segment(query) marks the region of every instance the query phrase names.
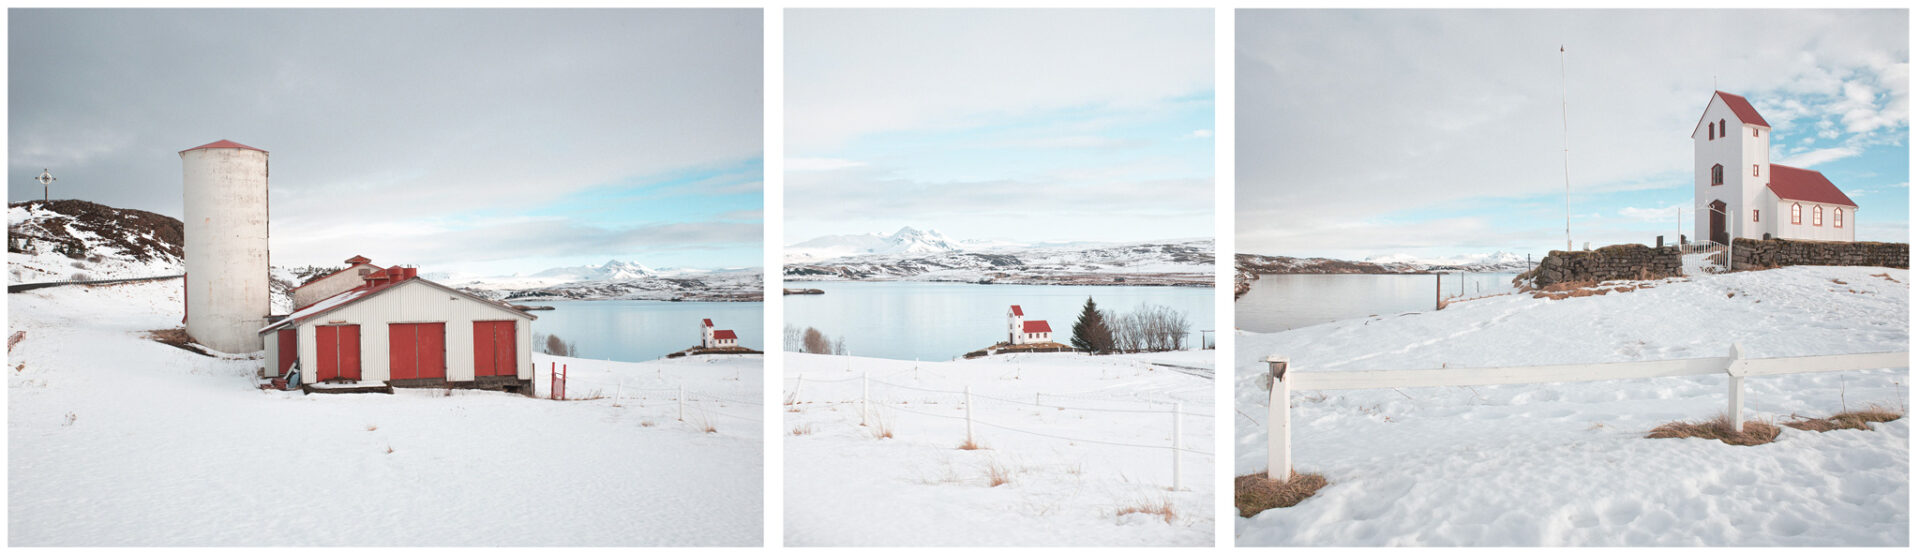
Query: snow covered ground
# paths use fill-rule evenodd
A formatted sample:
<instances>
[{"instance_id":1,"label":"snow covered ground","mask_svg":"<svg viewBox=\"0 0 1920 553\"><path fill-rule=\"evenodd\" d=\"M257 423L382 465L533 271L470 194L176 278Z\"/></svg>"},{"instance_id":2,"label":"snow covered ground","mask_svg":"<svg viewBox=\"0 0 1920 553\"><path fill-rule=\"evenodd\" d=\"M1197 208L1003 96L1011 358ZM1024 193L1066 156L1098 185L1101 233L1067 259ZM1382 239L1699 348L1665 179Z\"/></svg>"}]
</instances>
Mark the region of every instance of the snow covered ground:
<instances>
[{"instance_id":1,"label":"snow covered ground","mask_svg":"<svg viewBox=\"0 0 1920 553\"><path fill-rule=\"evenodd\" d=\"M1323 473L1331 484L1301 504L1235 520L1239 545L1715 545L1907 545L1909 538L1909 423L1906 418L1865 431L1808 432L1784 428L1778 442L1749 448L1698 439L1643 439L1645 432L1666 421L1707 419L1726 408L1726 377L1710 376L1564 384L1293 393L1292 439L1295 470ZM1288 355L1296 372L1515 366L1724 356L1735 341L1752 357L1905 351L1909 346L1909 271L1864 267L1791 267L1667 280L1652 288L1554 301L1514 295L1454 303L1439 312L1350 320L1271 334L1239 333L1236 370L1236 418L1235 475L1266 471L1265 355ZM1747 378L1746 417L1822 416L1874 403L1904 409L1909 373L1904 369Z\"/></svg>"},{"instance_id":2,"label":"snow covered ground","mask_svg":"<svg viewBox=\"0 0 1920 553\"><path fill-rule=\"evenodd\" d=\"M1209 545L1214 535L1212 350L1098 357L1069 354L1015 354L952 362L923 362L785 353L785 541L788 546L851 545L1075 545ZM1193 452L1181 454L1181 490L1173 492L1175 401L1182 407L1181 446ZM966 437L964 389L972 386L975 439L983 449L959 450ZM1155 514L1119 514L1129 506L1171 506L1171 522ZM862 374L867 375L872 414L862 427ZM1003 470L1006 482L995 486L990 473ZM892 439L876 438L881 428L892 430Z\"/></svg>"},{"instance_id":3,"label":"snow covered ground","mask_svg":"<svg viewBox=\"0 0 1920 553\"><path fill-rule=\"evenodd\" d=\"M181 315L177 282L51 288L9 296L10 331L26 331L26 338L9 351L9 545L369 545L603 545L757 545L763 540L761 361L760 356L708 356L642 363L615 363L536 356L543 398L549 362L569 364L569 397L602 399L560 402L485 391L400 390L393 395L310 395L253 389L258 359L207 357L141 338L147 330L178 327ZM674 387L688 391L687 422L678 422Z\"/></svg>"}]
</instances>

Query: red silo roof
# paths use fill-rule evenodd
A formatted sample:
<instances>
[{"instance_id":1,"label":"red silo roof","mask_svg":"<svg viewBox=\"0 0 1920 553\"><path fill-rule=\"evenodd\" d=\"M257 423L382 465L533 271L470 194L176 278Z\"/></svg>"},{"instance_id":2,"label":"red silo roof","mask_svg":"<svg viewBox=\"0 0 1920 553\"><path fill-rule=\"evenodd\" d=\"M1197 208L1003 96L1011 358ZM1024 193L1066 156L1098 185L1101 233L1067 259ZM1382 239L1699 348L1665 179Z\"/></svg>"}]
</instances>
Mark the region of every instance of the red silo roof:
<instances>
[{"instance_id":1,"label":"red silo roof","mask_svg":"<svg viewBox=\"0 0 1920 553\"><path fill-rule=\"evenodd\" d=\"M733 340L737 338L733 330L715 330L714 335L715 339Z\"/></svg>"},{"instance_id":2,"label":"red silo roof","mask_svg":"<svg viewBox=\"0 0 1920 553\"><path fill-rule=\"evenodd\" d=\"M1018 305L1012 305L1011 308L1013 315L1018 316L1024 316L1021 307Z\"/></svg>"},{"instance_id":3,"label":"red silo roof","mask_svg":"<svg viewBox=\"0 0 1920 553\"><path fill-rule=\"evenodd\" d=\"M1050 333L1051 329L1047 322L1043 320L1037 320L1035 321L1025 321L1023 325L1023 332L1030 333L1039 333L1041 332Z\"/></svg>"},{"instance_id":4,"label":"red silo roof","mask_svg":"<svg viewBox=\"0 0 1920 553\"><path fill-rule=\"evenodd\" d=\"M196 147L183 150L179 153L184 153L188 151L204 149L241 149L259 151L265 153L265 150L241 144L228 140L223 139L215 142Z\"/></svg>"},{"instance_id":5,"label":"red silo roof","mask_svg":"<svg viewBox=\"0 0 1920 553\"><path fill-rule=\"evenodd\" d=\"M1782 199L1858 207L1855 203L1818 171L1791 167L1772 163L1770 167L1772 175L1768 187L1776 196Z\"/></svg>"}]
</instances>

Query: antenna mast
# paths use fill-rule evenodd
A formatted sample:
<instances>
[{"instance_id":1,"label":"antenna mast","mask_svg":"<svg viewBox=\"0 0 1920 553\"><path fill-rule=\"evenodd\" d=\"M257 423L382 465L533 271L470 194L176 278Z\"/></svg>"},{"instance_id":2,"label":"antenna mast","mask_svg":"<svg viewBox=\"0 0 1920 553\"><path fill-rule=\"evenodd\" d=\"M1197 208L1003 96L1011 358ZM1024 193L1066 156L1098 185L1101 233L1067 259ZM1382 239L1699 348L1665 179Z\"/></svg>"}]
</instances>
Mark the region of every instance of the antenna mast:
<instances>
[{"instance_id":1,"label":"antenna mast","mask_svg":"<svg viewBox=\"0 0 1920 553\"><path fill-rule=\"evenodd\" d=\"M1565 191L1566 215L1566 235L1567 251L1573 251L1571 240L1570 159L1568 142L1565 67L1565 49L1563 44L1560 48L1562 72L1561 79L1562 91L1563 137L1563 172Z\"/></svg>"}]
</instances>

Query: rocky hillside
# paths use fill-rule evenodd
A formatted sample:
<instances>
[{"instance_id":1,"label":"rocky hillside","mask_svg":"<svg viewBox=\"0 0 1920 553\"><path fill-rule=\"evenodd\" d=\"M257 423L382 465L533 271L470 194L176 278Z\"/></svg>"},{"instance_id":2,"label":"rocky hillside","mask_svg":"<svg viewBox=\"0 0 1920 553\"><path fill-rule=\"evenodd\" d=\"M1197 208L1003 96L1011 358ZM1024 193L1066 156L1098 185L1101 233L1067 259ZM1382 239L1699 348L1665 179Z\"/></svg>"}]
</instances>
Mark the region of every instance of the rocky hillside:
<instances>
[{"instance_id":1,"label":"rocky hillside","mask_svg":"<svg viewBox=\"0 0 1920 553\"><path fill-rule=\"evenodd\" d=\"M118 208L81 200L23 201L9 205L9 282L20 283L56 280L91 280L183 274L183 227L180 221L171 217L141 210Z\"/></svg>"}]
</instances>

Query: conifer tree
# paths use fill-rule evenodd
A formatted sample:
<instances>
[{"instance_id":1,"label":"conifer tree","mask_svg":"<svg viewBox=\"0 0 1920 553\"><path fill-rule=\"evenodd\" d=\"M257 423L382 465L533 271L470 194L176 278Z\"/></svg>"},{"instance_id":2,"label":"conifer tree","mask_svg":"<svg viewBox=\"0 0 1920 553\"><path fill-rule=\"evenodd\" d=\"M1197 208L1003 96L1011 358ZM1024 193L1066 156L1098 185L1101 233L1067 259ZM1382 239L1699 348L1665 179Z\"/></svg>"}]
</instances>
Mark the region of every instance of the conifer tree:
<instances>
[{"instance_id":1,"label":"conifer tree","mask_svg":"<svg viewBox=\"0 0 1920 553\"><path fill-rule=\"evenodd\" d=\"M1072 328L1071 345L1077 350L1097 354L1111 353L1113 348L1113 336L1095 302L1089 297Z\"/></svg>"}]
</instances>

